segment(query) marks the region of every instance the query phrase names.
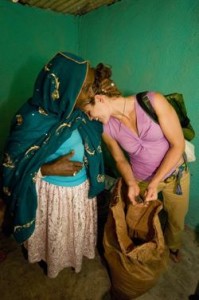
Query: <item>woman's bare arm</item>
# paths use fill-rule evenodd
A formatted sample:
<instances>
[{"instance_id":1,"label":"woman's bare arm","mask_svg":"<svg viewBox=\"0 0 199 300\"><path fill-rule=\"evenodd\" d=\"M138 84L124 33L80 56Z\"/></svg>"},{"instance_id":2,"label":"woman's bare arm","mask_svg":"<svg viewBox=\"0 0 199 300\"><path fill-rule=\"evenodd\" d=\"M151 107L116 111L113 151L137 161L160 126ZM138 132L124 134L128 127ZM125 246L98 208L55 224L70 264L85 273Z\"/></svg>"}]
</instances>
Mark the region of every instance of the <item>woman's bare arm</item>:
<instances>
[{"instance_id":1,"label":"woman's bare arm","mask_svg":"<svg viewBox=\"0 0 199 300\"><path fill-rule=\"evenodd\" d=\"M148 188L148 192L145 200L152 200L155 196L154 191L156 190L159 183L171 170L177 166L183 161L182 156L184 151L185 145L184 137L180 123L177 115L173 107L169 104L167 100L163 95L158 93L154 93L153 98L153 106L158 118L160 126L164 134L170 145L170 146L156 173L149 184Z\"/></svg>"}]
</instances>

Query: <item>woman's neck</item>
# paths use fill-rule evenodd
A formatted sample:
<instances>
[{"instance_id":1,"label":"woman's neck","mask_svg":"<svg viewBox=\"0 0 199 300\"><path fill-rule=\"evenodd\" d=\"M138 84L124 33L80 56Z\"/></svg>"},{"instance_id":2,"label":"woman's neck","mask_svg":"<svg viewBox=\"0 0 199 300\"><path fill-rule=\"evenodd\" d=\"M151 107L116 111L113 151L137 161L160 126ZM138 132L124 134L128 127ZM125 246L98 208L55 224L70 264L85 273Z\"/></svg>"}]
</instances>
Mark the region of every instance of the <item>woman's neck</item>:
<instances>
[{"instance_id":1,"label":"woman's neck","mask_svg":"<svg viewBox=\"0 0 199 300\"><path fill-rule=\"evenodd\" d=\"M112 98L111 100L112 114L112 117L119 119L117 120L122 120L123 117L125 117L129 118L130 115L134 109L134 97L132 96L129 96L127 97Z\"/></svg>"}]
</instances>

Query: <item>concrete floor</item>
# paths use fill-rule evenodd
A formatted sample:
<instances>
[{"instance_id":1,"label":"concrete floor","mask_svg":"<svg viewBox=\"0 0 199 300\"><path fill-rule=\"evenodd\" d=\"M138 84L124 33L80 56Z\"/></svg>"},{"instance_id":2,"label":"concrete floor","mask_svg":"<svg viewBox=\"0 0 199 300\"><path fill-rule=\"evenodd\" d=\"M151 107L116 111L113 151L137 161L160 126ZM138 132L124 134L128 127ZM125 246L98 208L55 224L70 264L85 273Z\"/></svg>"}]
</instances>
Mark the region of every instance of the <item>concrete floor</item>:
<instances>
[{"instance_id":1,"label":"concrete floor","mask_svg":"<svg viewBox=\"0 0 199 300\"><path fill-rule=\"evenodd\" d=\"M101 199L99 196L98 215L98 241L95 259L91 260L85 258L83 262L82 271L77 274L70 268L65 269L54 279L48 278L45 274L45 266L40 264L30 264L26 259L22 250L21 246L17 245L12 236L7 237L0 230L0 251L2 251L7 255L6 259L0 262L0 299L3 300L67 300L111 300L110 291L111 284L109 277L104 261L100 256L103 252L102 241L103 229L107 216L109 194L103 194ZM177 264L171 261L169 263L168 269L160 278L156 286L141 296L136 299L141 300L199 300L199 234L188 228L186 228L183 235L183 261Z\"/></svg>"},{"instance_id":2,"label":"concrete floor","mask_svg":"<svg viewBox=\"0 0 199 300\"><path fill-rule=\"evenodd\" d=\"M182 261L177 264L171 261L170 262L167 272L163 274L159 281L157 285L148 292L137 299L142 300L176 300L199 299L199 238L198 234L191 230L186 227L183 237L184 246L182 251L183 257Z\"/></svg>"},{"instance_id":3,"label":"concrete floor","mask_svg":"<svg viewBox=\"0 0 199 300\"><path fill-rule=\"evenodd\" d=\"M0 263L0 300L7 300L13 299L18 300L107 300L111 299L109 292L110 286L110 282L107 271L98 254L94 260L84 259L82 271L76 275L72 269L64 269L55 279L50 279L45 276L44 271L39 264L29 264L24 257L20 247L15 242L11 237L6 237L0 232L0 249L7 253L7 257L4 261ZM156 286L146 293L137 299L142 300L176 300L199 299L199 297L190 296L195 293L199 280L199 238L192 230L186 229L183 236L184 242L183 255L183 259L181 263L177 264L170 262L167 272L163 274Z\"/></svg>"}]
</instances>

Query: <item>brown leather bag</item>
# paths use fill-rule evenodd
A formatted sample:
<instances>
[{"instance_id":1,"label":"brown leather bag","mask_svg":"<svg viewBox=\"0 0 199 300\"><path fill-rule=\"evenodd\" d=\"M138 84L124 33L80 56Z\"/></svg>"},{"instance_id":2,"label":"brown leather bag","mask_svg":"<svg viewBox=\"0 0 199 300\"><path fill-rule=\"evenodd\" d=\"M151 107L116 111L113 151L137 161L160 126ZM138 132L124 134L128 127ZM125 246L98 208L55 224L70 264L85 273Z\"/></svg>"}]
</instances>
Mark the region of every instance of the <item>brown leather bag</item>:
<instances>
[{"instance_id":1,"label":"brown leather bag","mask_svg":"<svg viewBox=\"0 0 199 300\"><path fill-rule=\"evenodd\" d=\"M109 267L112 284L112 299L125 300L135 299L137 297L141 295L155 285L160 275L166 268L168 261L168 250L165 244L162 230L159 219L158 214L162 208L162 203L158 200L153 201L147 206L134 206L127 201L125 186L121 178L117 183L112 195L109 213L105 228L103 241L105 254L106 259Z\"/></svg>"}]
</instances>

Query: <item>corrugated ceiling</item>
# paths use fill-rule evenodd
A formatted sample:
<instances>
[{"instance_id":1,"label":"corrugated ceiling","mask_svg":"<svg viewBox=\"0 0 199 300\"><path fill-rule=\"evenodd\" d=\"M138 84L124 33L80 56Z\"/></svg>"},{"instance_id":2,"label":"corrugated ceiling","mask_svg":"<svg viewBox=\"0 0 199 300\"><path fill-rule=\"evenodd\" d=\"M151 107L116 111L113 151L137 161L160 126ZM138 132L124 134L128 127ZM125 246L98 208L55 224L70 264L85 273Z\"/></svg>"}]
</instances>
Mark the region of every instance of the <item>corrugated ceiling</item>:
<instances>
[{"instance_id":1,"label":"corrugated ceiling","mask_svg":"<svg viewBox=\"0 0 199 300\"><path fill-rule=\"evenodd\" d=\"M83 15L93 10L105 5L110 5L122 0L69 0L11 0L11 1L19 4L31 6L36 7L43 9L47 9L58 12L59 13L77 15Z\"/></svg>"}]
</instances>

